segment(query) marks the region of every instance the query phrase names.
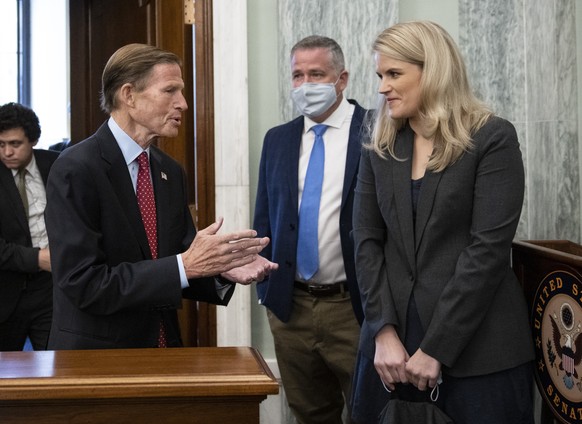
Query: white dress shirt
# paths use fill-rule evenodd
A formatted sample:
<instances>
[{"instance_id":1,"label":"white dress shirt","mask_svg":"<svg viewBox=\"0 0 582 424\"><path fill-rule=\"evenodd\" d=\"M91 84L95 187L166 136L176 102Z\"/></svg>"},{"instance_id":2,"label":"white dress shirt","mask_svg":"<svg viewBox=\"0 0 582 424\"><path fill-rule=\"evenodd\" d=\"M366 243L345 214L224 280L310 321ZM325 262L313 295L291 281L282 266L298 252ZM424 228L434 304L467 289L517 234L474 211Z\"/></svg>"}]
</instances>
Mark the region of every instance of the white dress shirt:
<instances>
[{"instance_id":1,"label":"white dress shirt","mask_svg":"<svg viewBox=\"0 0 582 424\"><path fill-rule=\"evenodd\" d=\"M318 233L319 269L310 281L315 283L328 284L346 280L340 237L340 214L350 127L355 106L349 103L344 97L341 103L331 116L321 124L329 126L323 136L325 149L324 173L318 223ZM311 128L318 123L304 116L304 129L301 143L298 173L298 193L300 205L309 160L315 139L315 135ZM295 279L300 279L298 273Z\"/></svg>"},{"instance_id":2,"label":"white dress shirt","mask_svg":"<svg viewBox=\"0 0 582 424\"><path fill-rule=\"evenodd\" d=\"M130 175L134 191L136 193L139 166L136 158L145 150L140 145L136 142L126 133L122 130L111 116L108 121L108 125L113 134L115 139L121 150L128 168L129 175ZM185 288L189 286L182 259L181 254L176 255L180 275L181 287ZM144 151L146 151L149 159L149 148ZM150 170L150 179L151 177L151 168Z\"/></svg>"},{"instance_id":3,"label":"white dress shirt","mask_svg":"<svg viewBox=\"0 0 582 424\"><path fill-rule=\"evenodd\" d=\"M111 116L108 121L108 125L114 136L121 150L128 168L132 183L135 193L137 186L137 180L139 168L137 158L144 150L126 133L122 130ZM179 271L181 287L185 288L189 286L181 254L177 254L176 257ZM215 285L219 296L223 299L230 286L215 279ZM149 156L149 148L145 150ZM151 177L151 167L150 169L150 179Z\"/></svg>"},{"instance_id":4,"label":"white dress shirt","mask_svg":"<svg viewBox=\"0 0 582 424\"><path fill-rule=\"evenodd\" d=\"M44 213L46 206L46 192L43 180L39 169L36 163L35 156L32 154L32 159L26 167L27 172L25 176L25 184L28 201L28 208L29 214L28 221L32 242L32 247L45 248L48 246L48 239L44 217ZM18 173L18 169L12 169L13 176L17 185Z\"/></svg>"}]
</instances>

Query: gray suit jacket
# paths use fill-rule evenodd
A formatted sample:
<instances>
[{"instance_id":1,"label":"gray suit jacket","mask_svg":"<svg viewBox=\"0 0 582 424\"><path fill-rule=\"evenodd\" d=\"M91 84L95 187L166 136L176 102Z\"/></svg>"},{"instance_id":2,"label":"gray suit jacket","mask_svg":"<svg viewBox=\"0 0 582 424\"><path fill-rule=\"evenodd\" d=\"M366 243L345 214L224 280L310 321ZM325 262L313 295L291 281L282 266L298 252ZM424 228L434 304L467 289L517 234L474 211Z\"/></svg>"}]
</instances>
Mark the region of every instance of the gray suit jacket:
<instances>
[{"instance_id":1,"label":"gray suit jacket","mask_svg":"<svg viewBox=\"0 0 582 424\"><path fill-rule=\"evenodd\" d=\"M495 116L473 136L474 147L443 172L426 172L420 193L415 227L413 223L411 192L411 163L414 134L407 126L396 136L395 153L402 162L389 157L381 158L372 151L363 149L354 206L354 234L357 275L360 286L365 316L360 345L361 351L373 359L375 346L374 337L385 324L395 325L402 341L406 333L406 315L408 302L413 292L425 334L420 349L443 363L443 372L455 376L481 375L510 368L534 359L524 295L510 266L510 248L520 218L524 189L524 171L515 128L510 123Z\"/></svg>"}]
</instances>

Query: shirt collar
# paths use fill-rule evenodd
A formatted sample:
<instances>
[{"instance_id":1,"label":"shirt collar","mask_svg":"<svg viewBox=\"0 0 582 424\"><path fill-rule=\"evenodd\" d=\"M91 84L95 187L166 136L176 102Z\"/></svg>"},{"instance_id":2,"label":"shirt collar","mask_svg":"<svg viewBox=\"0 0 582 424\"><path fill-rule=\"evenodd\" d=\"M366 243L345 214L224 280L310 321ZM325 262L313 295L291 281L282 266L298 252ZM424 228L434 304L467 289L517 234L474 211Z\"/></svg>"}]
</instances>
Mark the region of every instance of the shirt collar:
<instances>
[{"instance_id":1,"label":"shirt collar","mask_svg":"<svg viewBox=\"0 0 582 424\"><path fill-rule=\"evenodd\" d=\"M25 167L25 169L32 175L36 175L36 171L37 169L35 157L34 152L33 153L30 161ZM13 177L16 177L19 171L19 169L11 169Z\"/></svg>"},{"instance_id":2,"label":"shirt collar","mask_svg":"<svg viewBox=\"0 0 582 424\"><path fill-rule=\"evenodd\" d=\"M108 121L108 125L116 141L120 148L127 166L134 161L144 150L126 133L122 130L111 116ZM149 157L149 147L144 151L148 152Z\"/></svg>"},{"instance_id":3,"label":"shirt collar","mask_svg":"<svg viewBox=\"0 0 582 424\"><path fill-rule=\"evenodd\" d=\"M313 126L320 124L324 124L328 126L336 128L340 128L345 120L349 112L349 107L350 105L345 96L344 96L338 107L324 122L318 123L314 121L308 117L304 116L304 124L305 132L310 131Z\"/></svg>"}]
</instances>

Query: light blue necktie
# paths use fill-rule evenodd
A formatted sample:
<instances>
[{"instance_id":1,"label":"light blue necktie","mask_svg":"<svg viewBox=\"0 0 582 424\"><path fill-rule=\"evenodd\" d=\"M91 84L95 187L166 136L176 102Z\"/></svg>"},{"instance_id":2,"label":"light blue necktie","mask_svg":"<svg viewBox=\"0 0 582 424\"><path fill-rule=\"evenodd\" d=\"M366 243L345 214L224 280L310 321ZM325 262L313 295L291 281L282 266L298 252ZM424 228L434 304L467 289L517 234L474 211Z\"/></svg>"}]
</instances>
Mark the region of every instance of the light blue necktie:
<instances>
[{"instance_id":1,"label":"light blue necktie","mask_svg":"<svg viewBox=\"0 0 582 424\"><path fill-rule=\"evenodd\" d=\"M305 280L309 280L317 271L319 266L318 243L318 218L322 187L325 157L325 150L323 136L328 127L325 124L316 125L311 128L315 134L315 142L310 157L305 179L299 214L299 223L297 257L297 270L300 276Z\"/></svg>"}]
</instances>

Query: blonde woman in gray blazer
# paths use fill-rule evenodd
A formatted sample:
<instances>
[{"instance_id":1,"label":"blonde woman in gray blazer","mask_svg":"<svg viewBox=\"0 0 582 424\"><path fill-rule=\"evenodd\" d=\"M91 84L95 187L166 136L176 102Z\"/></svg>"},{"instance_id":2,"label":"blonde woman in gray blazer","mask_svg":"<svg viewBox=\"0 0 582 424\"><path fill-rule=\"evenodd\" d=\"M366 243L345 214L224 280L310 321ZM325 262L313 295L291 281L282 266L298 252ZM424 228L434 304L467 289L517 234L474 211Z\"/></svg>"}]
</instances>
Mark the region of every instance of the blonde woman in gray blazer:
<instances>
[{"instance_id":1,"label":"blonde woman in gray blazer","mask_svg":"<svg viewBox=\"0 0 582 424\"><path fill-rule=\"evenodd\" d=\"M364 423L364 399L374 399L377 394L367 392L366 387L379 387L365 380L373 374L402 399L428 401L433 388L440 382L437 405L457 423L533 423L531 365L533 350L523 294L510 265L510 248L520 218L524 189L524 170L516 133L512 124L494 115L471 93L463 61L453 40L440 26L430 22L408 22L388 28L377 37L373 47L382 100L369 143L363 150L355 196L353 232L356 252L356 267L365 316L360 343L360 353L354 391L354 420Z\"/></svg>"}]
</instances>

